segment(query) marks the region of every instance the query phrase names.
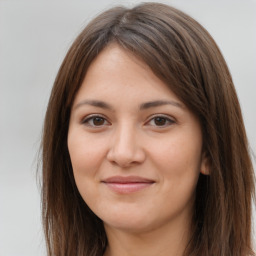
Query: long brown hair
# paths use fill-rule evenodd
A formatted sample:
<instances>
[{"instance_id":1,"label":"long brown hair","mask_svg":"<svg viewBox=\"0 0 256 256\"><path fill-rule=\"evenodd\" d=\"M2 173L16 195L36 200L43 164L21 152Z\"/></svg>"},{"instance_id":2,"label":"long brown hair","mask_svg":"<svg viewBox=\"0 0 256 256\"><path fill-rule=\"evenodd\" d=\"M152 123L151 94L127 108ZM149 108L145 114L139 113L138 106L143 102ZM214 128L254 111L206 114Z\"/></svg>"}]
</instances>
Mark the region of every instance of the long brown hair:
<instances>
[{"instance_id":1,"label":"long brown hair","mask_svg":"<svg viewBox=\"0 0 256 256\"><path fill-rule=\"evenodd\" d=\"M255 255L252 250L252 199L255 193L253 168L248 151L248 144L240 108L233 83L227 66L217 46L207 31L192 18L180 11L164 4L150 3L145 3L130 9L123 7L116 7L104 12L90 22L73 43L60 68L53 87L45 119L42 143L42 204L44 229L49 256L102 256L107 245L107 239L102 222L88 207L81 197L76 187L67 146L67 137L71 106L78 90L89 66L99 53L109 44L114 42L124 49L132 53L146 63L152 70L180 99L199 118L203 133L204 153L208 157L210 168L210 176L200 175L197 187L194 218L195 228L184 255L221 256L242 256Z\"/></svg>"}]
</instances>

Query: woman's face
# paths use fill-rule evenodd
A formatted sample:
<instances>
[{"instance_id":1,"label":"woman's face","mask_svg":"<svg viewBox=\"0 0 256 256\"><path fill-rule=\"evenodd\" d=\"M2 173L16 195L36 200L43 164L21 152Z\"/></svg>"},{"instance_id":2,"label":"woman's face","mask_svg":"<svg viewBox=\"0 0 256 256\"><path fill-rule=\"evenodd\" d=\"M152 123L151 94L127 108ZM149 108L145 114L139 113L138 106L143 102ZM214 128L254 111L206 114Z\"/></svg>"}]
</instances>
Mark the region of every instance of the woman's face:
<instances>
[{"instance_id":1,"label":"woman's face","mask_svg":"<svg viewBox=\"0 0 256 256\"><path fill-rule=\"evenodd\" d=\"M147 231L166 225L181 225L191 220L194 202L196 185L200 171L206 168L204 159L202 155L202 134L198 120L166 85L154 75L147 65L113 43L101 52L91 65L77 94L72 108L68 136L68 147L71 159L76 184L81 195L86 203L97 216L102 219L106 227L135 232Z\"/></svg>"}]
</instances>

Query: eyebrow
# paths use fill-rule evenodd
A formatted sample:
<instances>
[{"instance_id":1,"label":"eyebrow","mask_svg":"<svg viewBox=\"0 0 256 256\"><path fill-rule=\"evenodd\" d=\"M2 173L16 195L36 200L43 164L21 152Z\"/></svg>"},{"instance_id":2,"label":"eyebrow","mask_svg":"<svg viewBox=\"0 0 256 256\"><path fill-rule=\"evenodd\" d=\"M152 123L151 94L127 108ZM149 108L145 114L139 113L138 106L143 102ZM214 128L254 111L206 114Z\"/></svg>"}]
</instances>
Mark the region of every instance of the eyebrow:
<instances>
[{"instance_id":1,"label":"eyebrow","mask_svg":"<svg viewBox=\"0 0 256 256\"><path fill-rule=\"evenodd\" d=\"M154 100L156 101L151 101L143 103L139 106L139 109L142 110L148 109L153 107L157 107L165 105L171 105L176 107L183 108L183 105L180 103L175 101L163 100ZM103 101L95 100L86 100L82 101L76 105L75 105L74 109L76 109L81 106L84 105L89 105L105 109L112 110L113 112L113 107L107 103Z\"/></svg>"},{"instance_id":2,"label":"eyebrow","mask_svg":"<svg viewBox=\"0 0 256 256\"><path fill-rule=\"evenodd\" d=\"M183 108L183 105L180 103L175 101L163 100L157 100L155 101L147 102L140 105L140 110L148 109L148 108L161 106L166 105L172 105L176 107Z\"/></svg>"},{"instance_id":3,"label":"eyebrow","mask_svg":"<svg viewBox=\"0 0 256 256\"><path fill-rule=\"evenodd\" d=\"M97 100L85 100L83 101L82 101L75 106L74 109L76 109L81 106L84 105L89 105L105 109L112 110L114 109L111 106L105 102Z\"/></svg>"}]
</instances>

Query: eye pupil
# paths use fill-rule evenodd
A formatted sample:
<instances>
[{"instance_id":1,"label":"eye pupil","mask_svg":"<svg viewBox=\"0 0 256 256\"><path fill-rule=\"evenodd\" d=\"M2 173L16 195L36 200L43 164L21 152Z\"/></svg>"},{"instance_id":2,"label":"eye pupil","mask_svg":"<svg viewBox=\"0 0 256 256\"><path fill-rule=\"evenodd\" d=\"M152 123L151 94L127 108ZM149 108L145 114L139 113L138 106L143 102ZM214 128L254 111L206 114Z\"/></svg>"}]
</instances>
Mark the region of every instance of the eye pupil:
<instances>
[{"instance_id":1,"label":"eye pupil","mask_svg":"<svg viewBox=\"0 0 256 256\"><path fill-rule=\"evenodd\" d=\"M156 117L155 119L155 123L157 126L161 126L166 124L166 118L160 117Z\"/></svg>"},{"instance_id":2,"label":"eye pupil","mask_svg":"<svg viewBox=\"0 0 256 256\"><path fill-rule=\"evenodd\" d=\"M94 117L93 120L93 125L98 126L105 124L104 123L104 119L100 117Z\"/></svg>"}]
</instances>

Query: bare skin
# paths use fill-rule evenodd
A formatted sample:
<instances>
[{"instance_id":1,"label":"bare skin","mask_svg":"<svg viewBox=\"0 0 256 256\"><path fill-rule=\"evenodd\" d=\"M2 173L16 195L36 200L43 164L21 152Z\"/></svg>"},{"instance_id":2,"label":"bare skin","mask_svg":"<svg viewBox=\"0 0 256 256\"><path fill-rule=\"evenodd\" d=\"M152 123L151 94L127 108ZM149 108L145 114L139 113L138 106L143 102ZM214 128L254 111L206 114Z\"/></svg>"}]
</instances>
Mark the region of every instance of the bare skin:
<instances>
[{"instance_id":1,"label":"bare skin","mask_svg":"<svg viewBox=\"0 0 256 256\"><path fill-rule=\"evenodd\" d=\"M200 172L207 172L207 163L202 152L202 134L199 122L191 112L165 84L153 74L147 65L113 43L103 50L90 66L83 82L77 94L72 108L68 136L68 146L77 187L84 200L94 213L103 221L109 243L104 256L156 256L181 256L190 238L196 186Z\"/></svg>"}]
</instances>

